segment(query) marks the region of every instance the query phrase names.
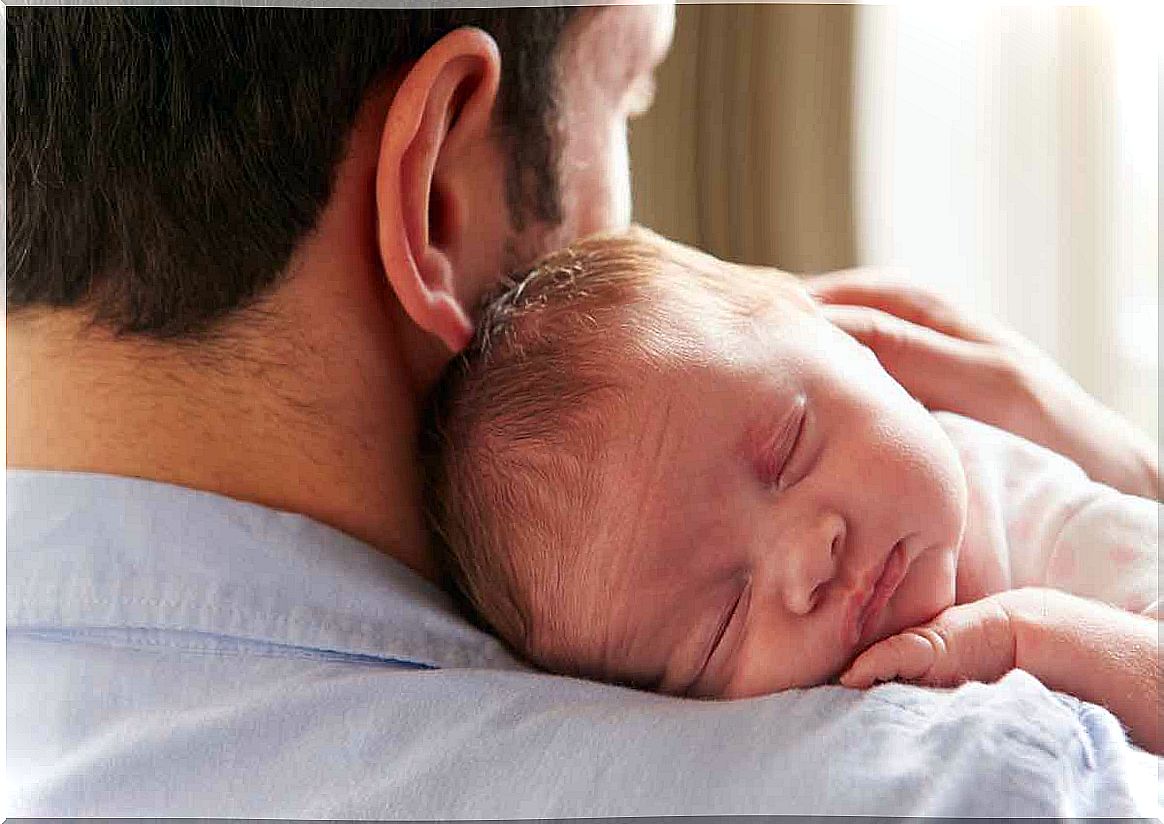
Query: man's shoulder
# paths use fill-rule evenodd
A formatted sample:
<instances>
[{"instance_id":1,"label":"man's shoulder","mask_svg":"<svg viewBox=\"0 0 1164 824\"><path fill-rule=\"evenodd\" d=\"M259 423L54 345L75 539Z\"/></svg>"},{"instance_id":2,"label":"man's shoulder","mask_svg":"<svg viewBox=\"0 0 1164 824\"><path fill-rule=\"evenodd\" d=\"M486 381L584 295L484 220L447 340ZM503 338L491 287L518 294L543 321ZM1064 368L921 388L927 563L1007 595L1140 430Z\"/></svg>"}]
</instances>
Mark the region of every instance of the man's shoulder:
<instances>
[{"instance_id":1,"label":"man's shoulder","mask_svg":"<svg viewBox=\"0 0 1164 824\"><path fill-rule=\"evenodd\" d=\"M802 813L917 815L1056 814L1065 791L1075 795L1078 810L1135 810L1122 772L1127 746L1117 722L1102 712L1097 723L1020 672L995 685L971 685L945 694L893 684L865 694L830 686L737 702L705 702L667 697L526 671L478 668L406 669L377 662L327 660L289 650L206 649L204 639L171 637L129 644L106 639L9 639L9 810L18 815L168 815L230 817L396 818L541 818L635 815ZM1089 796L1097 770L1109 780L1104 800Z\"/></svg>"},{"instance_id":2,"label":"man's shoulder","mask_svg":"<svg viewBox=\"0 0 1164 824\"><path fill-rule=\"evenodd\" d=\"M1129 791L1120 775L1127 746L1113 717L1092 724L1026 675L946 693L892 685L865 694L830 686L737 702L695 702L533 672L516 663L497 642L464 622L436 589L372 548L299 517L123 479L9 476L7 739L9 813L22 815L380 818L515 818L709 813L1056 814L1065 786L1080 798L1073 811L1098 810L1093 771L1110 773L1109 806ZM939 793L932 777L935 764L943 769Z\"/></svg>"},{"instance_id":3,"label":"man's shoulder","mask_svg":"<svg viewBox=\"0 0 1164 824\"><path fill-rule=\"evenodd\" d=\"M11 471L7 475L8 627L60 632L131 629L239 639L254 643L428 666L517 666L499 641L467 624L444 592L386 554L310 518L204 492L151 481L97 474Z\"/></svg>"}]
</instances>

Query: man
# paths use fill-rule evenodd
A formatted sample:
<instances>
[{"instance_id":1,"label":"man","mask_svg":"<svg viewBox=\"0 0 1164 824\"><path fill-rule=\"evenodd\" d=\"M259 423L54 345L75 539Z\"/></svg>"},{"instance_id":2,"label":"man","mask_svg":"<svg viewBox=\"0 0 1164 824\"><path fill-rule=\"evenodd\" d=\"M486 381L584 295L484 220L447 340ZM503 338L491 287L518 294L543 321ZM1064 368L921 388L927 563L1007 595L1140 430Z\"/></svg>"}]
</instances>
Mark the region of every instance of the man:
<instances>
[{"instance_id":1,"label":"man","mask_svg":"<svg viewBox=\"0 0 1164 824\"><path fill-rule=\"evenodd\" d=\"M1089 770L1116 769L1123 735L1110 715L1084 723L1032 680L895 703L839 689L736 706L683 702L533 673L458 616L438 587L421 520L414 440L424 393L472 332L472 306L506 270L588 232L629 222L625 121L648 104L651 71L667 52L673 17L670 7L399 12L248 9L10 9L8 17L8 813L18 815L120 815L422 818L724 812L1059 813L1066 785L1074 815L1131 797L1118 775L1100 794ZM939 734L902 737L902 719L941 715ZM886 773L868 761L906 745L910 754ZM953 747L948 776L932 784L930 762ZM1080 736L1100 755L1078 758Z\"/></svg>"}]
</instances>

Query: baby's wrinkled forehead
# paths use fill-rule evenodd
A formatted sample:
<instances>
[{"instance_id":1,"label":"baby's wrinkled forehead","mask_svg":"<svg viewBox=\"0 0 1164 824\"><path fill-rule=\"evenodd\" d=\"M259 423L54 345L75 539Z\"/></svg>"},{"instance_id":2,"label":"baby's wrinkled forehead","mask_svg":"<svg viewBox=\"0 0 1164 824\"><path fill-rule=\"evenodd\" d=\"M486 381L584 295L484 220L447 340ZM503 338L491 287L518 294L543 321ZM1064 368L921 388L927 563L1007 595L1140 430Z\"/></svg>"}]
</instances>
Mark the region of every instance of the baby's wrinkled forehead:
<instances>
[{"instance_id":1,"label":"baby's wrinkled forehead","mask_svg":"<svg viewBox=\"0 0 1164 824\"><path fill-rule=\"evenodd\" d=\"M793 275L776 269L743 265L722 261L698 251L665 241L666 251L655 286L665 294L688 301L688 309L702 309L708 312L729 310L742 317L751 318L764 314L803 311L815 305L801 281Z\"/></svg>"},{"instance_id":2,"label":"baby's wrinkled forehead","mask_svg":"<svg viewBox=\"0 0 1164 824\"><path fill-rule=\"evenodd\" d=\"M690 249L673 245L663 258L657 271L646 285L647 299L632 309L631 334L624 343L638 348L657 364L685 371L696 365L708 366L725 365L734 361L740 337L767 336L792 322L820 311L801 282L794 276L778 270L727 263ZM635 364L632 356L626 364Z\"/></svg>"}]
</instances>

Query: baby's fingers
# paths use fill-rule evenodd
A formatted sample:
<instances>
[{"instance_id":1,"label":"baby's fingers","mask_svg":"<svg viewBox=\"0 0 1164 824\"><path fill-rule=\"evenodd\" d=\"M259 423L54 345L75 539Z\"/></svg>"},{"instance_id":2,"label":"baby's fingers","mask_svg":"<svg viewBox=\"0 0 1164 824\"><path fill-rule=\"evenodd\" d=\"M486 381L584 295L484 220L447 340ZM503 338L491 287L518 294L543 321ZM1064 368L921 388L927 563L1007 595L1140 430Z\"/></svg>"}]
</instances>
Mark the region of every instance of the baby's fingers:
<instances>
[{"instance_id":1,"label":"baby's fingers","mask_svg":"<svg viewBox=\"0 0 1164 824\"><path fill-rule=\"evenodd\" d=\"M1016 660L1016 645L1013 627L1003 601L1007 592L973 602L948 608L926 625L910 629L872 646L857 658L840 680L843 685L864 688L877 681L894 679L912 681L921 685L942 687L953 686L969 680L994 681L1014 667Z\"/></svg>"},{"instance_id":2,"label":"baby's fingers","mask_svg":"<svg viewBox=\"0 0 1164 824\"><path fill-rule=\"evenodd\" d=\"M867 688L880 681L897 680L916 680L924 678L932 669L940 654L935 644L942 642L936 634L908 631L901 634L890 637L872 646L858 657L840 679L841 684L847 687L862 689Z\"/></svg>"}]
</instances>

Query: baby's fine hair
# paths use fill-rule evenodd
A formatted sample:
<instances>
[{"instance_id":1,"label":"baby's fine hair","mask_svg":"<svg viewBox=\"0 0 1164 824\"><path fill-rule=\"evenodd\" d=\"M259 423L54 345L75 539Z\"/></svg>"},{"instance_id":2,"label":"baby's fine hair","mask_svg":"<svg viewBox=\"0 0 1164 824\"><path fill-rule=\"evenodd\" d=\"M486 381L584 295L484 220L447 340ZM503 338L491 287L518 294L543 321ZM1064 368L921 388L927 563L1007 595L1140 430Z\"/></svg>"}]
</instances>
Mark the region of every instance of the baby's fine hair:
<instances>
[{"instance_id":1,"label":"baby's fine hair","mask_svg":"<svg viewBox=\"0 0 1164 824\"><path fill-rule=\"evenodd\" d=\"M619 425L632 430L635 410L627 408L632 384L644 371L676 357L697 357L698 348L675 327L675 303L663 298L698 290L705 299L697 305L728 318L746 318L752 308L707 264L713 260L637 228L625 233L593 236L545 257L526 272L508 278L484 299L471 345L452 362L428 401L421 442L426 517L447 586L473 620L496 633L516 653L548 669L599 676L558 651L577 628L579 617L570 597L582 576L603 574L586 565L586 548L607 537L618 492L605 487L602 460Z\"/></svg>"}]
</instances>

